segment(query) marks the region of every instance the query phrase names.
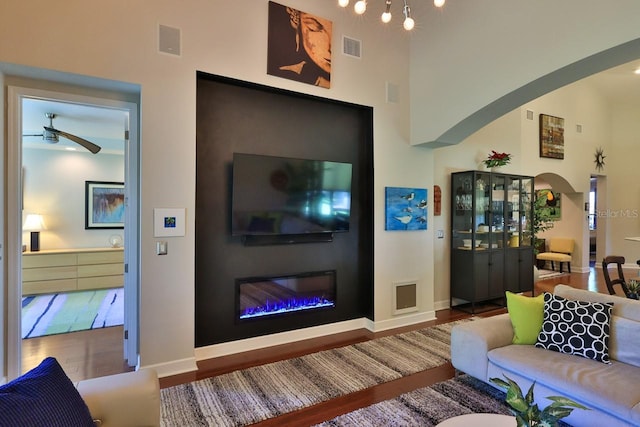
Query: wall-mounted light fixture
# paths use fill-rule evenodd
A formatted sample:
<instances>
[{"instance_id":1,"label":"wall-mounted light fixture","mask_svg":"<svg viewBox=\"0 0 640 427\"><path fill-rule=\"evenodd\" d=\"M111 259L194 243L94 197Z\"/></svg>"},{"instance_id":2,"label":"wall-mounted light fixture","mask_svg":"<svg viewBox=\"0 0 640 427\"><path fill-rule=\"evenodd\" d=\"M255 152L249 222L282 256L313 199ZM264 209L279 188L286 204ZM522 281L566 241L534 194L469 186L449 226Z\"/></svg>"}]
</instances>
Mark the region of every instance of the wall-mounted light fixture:
<instances>
[{"instance_id":1,"label":"wall-mounted light fixture","mask_svg":"<svg viewBox=\"0 0 640 427\"><path fill-rule=\"evenodd\" d=\"M28 214L23 225L23 231L31 231L30 247L30 251L34 252L40 250L39 243L39 237L40 231L44 230L45 227L42 215L38 214Z\"/></svg>"},{"instance_id":2,"label":"wall-mounted light fixture","mask_svg":"<svg viewBox=\"0 0 640 427\"><path fill-rule=\"evenodd\" d=\"M402 12L404 16L403 27L408 31L412 30L415 26L415 22L411 16L411 10L407 0L403 0L404 4ZM385 4L385 9L381 16L381 21L386 24L390 22L392 18L391 7L392 0L384 0ZM358 0L354 5L354 13L361 15L365 13L368 5L366 0ZM440 8L444 6L446 0L434 0L434 6ZM349 5L349 0L338 0L338 5L344 8Z\"/></svg>"}]
</instances>

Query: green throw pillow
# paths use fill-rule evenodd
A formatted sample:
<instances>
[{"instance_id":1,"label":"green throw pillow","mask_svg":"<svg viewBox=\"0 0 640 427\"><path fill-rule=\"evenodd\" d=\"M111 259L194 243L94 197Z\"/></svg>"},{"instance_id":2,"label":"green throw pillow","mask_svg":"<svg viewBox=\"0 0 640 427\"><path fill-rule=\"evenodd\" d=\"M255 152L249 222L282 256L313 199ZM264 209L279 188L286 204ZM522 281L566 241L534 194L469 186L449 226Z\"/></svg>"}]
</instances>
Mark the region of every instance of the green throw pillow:
<instances>
[{"instance_id":1,"label":"green throw pillow","mask_svg":"<svg viewBox=\"0 0 640 427\"><path fill-rule=\"evenodd\" d=\"M544 294L534 297L530 297L506 291L507 306L509 314L514 331L513 344L526 344L531 345L535 344L542 327L544 307Z\"/></svg>"}]
</instances>

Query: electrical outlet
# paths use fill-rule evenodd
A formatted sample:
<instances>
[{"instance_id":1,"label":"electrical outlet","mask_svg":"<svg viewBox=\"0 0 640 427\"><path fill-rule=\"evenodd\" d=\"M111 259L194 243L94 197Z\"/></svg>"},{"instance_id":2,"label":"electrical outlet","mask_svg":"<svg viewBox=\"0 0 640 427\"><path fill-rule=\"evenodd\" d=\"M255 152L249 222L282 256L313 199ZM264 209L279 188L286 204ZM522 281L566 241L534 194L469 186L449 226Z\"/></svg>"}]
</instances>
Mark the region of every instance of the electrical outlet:
<instances>
[{"instance_id":1,"label":"electrical outlet","mask_svg":"<svg viewBox=\"0 0 640 427\"><path fill-rule=\"evenodd\" d=\"M441 239L444 238L444 230L437 230L437 238Z\"/></svg>"}]
</instances>

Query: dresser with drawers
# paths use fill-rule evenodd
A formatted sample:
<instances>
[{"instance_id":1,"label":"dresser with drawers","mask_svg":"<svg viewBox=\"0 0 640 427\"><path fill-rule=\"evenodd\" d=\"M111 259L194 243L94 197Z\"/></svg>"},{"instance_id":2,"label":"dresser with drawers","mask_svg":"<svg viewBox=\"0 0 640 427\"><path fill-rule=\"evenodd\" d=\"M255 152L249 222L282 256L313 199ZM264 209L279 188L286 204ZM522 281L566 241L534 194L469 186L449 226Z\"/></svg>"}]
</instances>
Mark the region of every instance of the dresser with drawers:
<instances>
[{"instance_id":1,"label":"dresser with drawers","mask_svg":"<svg viewBox=\"0 0 640 427\"><path fill-rule=\"evenodd\" d=\"M36 252L23 252L22 263L22 295L32 295L85 290L122 287L124 283L124 248L82 248L76 249L44 250Z\"/></svg>"}]
</instances>

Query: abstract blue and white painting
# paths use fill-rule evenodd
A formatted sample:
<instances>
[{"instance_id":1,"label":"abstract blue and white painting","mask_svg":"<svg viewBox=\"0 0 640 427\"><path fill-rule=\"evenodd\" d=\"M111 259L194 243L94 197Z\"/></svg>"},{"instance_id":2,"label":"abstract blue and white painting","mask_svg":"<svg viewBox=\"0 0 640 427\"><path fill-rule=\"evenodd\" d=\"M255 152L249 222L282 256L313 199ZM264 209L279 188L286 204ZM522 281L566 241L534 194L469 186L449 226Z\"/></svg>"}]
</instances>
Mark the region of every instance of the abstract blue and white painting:
<instances>
[{"instance_id":1,"label":"abstract blue and white painting","mask_svg":"<svg viewBox=\"0 0 640 427\"><path fill-rule=\"evenodd\" d=\"M385 187L386 215L385 230L391 231L420 230L427 230L427 189L392 187Z\"/></svg>"}]
</instances>

